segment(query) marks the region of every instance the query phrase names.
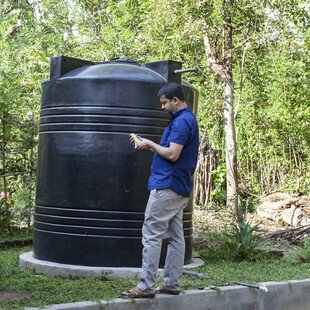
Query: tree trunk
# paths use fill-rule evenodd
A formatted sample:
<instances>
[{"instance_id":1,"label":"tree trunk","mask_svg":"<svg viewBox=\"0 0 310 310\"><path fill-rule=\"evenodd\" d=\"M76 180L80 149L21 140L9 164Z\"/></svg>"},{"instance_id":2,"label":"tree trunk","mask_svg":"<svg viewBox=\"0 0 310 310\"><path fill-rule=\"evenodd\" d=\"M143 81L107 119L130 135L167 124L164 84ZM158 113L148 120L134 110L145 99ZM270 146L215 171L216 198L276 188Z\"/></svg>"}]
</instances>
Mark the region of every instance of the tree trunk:
<instances>
[{"instance_id":1,"label":"tree trunk","mask_svg":"<svg viewBox=\"0 0 310 310\"><path fill-rule=\"evenodd\" d=\"M227 205L228 209L232 210L236 210L237 207L236 202L236 196L238 188L237 169L237 160L236 151L235 132L234 120L233 103L233 89L232 80L228 78L225 82L224 89L224 118L226 150L226 157L225 155L226 163L226 171L227 193Z\"/></svg>"},{"instance_id":2,"label":"tree trunk","mask_svg":"<svg viewBox=\"0 0 310 310\"><path fill-rule=\"evenodd\" d=\"M7 137L7 129L6 125L7 119L7 114L5 110L3 111L2 128L2 137L3 135L2 142L2 164L3 170L2 168L3 176L3 181L4 201L3 200L4 208L4 222L7 230L12 237L13 233L11 229L10 214L9 198L6 174L6 157ZM0 212L1 210L1 204L0 206Z\"/></svg>"},{"instance_id":3,"label":"tree trunk","mask_svg":"<svg viewBox=\"0 0 310 310\"><path fill-rule=\"evenodd\" d=\"M226 171L227 193L227 205L228 209L232 210L236 210L238 217L240 216L237 203L238 180L237 175L237 157L236 150L235 127L234 119L233 100L233 85L232 62L232 23L231 18L229 15L225 20L225 28L227 47L226 68L225 72L224 85L224 127L225 131L226 151Z\"/></svg>"},{"instance_id":4,"label":"tree trunk","mask_svg":"<svg viewBox=\"0 0 310 310\"><path fill-rule=\"evenodd\" d=\"M217 57L216 58L215 48L211 45L207 31L205 29L204 38L204 42L205 52L209 68L213 72L220 77L223 83L224 109L224 126L225 132L226 154L226 167L227 197L227 205L228 209L236 211L238 219L240 216L237 203L238 180L237 175L237 160L236 151L235 128L234 120L233 99L233 86L232 63L232 25L230 16L225 18L225 34L224 39L226 43L226 60L225 65L221 64Z\"/></svg>"}]
</instances>

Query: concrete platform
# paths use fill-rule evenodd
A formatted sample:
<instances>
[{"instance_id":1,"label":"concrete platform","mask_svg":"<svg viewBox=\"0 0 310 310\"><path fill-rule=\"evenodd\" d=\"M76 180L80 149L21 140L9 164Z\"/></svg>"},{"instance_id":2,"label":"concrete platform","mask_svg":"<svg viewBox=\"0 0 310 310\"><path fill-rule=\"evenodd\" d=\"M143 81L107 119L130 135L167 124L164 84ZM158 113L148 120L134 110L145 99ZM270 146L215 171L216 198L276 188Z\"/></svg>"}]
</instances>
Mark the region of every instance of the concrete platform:
<instances>
[{"instance_id":1,"label":"concrete platform","mask_svg":"<svg viewBox=\"0 0 310 310\"><path fill-rule=\"evenodd\" d=\"M161 310L190 310L260 310L310 310L310 279L301 280L282 282L268 282L263 284L268 288L268 292L252 288L248 288L243 286L232 286L220 287L215 290L208 288L201 290L197 290L187 291L177 296L173 296L158 294L154 299L148 300L140 300L116 299L109 301L94 302L90 301L55 305L45 307L25 308L27 310L37 310L41 309L50 310L67 310L71 309L80 310L98 310L102 309L109 310L148 310L152 309Z\"/></svg>"},{"instance_id":2,"label":"concrete platform","mask_svg":"<svg viewBox=\"0 0 310 310\"><path fill-rule=\"evenodd\" d=\"M19 264L20 268L29 268L34 269L35 273L48 275L51 276L59 276L67 278L94 277L103 277L107 279L140 279L140 268L114 267L97 267L62 264L40 260L33 258L33 251L21 254L19 258ZM198 258L194 258L192 263L184 266L184 269L191 269L196 268L203 265L203 261ZM163 274L163 270L159 268L158 274L161 275Z\"/></svg>"}]
</instances>

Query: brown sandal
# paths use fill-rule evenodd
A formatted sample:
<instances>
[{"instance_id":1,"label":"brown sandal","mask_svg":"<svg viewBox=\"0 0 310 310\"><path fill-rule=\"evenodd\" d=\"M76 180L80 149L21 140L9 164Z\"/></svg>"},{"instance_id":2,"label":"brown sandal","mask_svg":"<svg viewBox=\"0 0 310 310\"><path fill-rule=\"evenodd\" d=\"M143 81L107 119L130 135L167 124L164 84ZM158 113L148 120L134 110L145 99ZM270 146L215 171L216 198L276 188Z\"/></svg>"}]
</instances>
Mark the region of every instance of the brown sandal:
<instances>
[{"instance_id":1,"label":"brown sandal","mask_svg":"<svg viewBox=\"0 0 310 310\"><path fill-rule=\"evenodd\" d=\"M165 294L174 295L179 295L181 291L176 289L175 290L169 289L163 285L160 286L160 287L156 289L156 292Z\"/></svg>"},{"instance_id":2,"label":"brown sandal","mask_svg":"<svg viewBox=\"0 0 310 310\"><path fill-rule=\"evenodd\" d=\"M122 294L122 296L132 298L153 298L155 297L155 293L148 293L144 292L138 288L132 288L134 289L124 291Z\"/></svg>"}]
</instances>

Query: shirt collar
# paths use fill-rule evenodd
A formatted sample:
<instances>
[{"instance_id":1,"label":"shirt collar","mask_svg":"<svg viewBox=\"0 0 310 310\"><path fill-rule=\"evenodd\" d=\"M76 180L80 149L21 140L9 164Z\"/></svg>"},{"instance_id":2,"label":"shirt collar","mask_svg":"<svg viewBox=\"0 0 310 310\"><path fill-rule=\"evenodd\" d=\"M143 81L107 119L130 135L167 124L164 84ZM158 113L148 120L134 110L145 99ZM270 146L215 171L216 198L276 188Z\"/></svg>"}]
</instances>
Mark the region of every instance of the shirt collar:
<instances>
[{"instance_id":1,"label":"shirt collar","mask_svg":"<svg viewBox=\"0 0 310 310\"><path fill-rule=\"evenodd\" d=\"M190 107L187 106L179 110L172 113L172 119L173 119L177 117L181 114L186 111L191 111Z\"/></svg>"}]
</instances>

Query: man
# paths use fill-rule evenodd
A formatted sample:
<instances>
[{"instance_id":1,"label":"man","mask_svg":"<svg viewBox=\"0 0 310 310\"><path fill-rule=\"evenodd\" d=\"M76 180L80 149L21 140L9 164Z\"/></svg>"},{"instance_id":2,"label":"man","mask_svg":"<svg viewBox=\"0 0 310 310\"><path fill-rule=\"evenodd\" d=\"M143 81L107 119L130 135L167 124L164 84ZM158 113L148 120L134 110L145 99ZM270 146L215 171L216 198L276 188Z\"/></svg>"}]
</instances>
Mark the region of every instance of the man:
<instances>
[{"instance_id":1,"label":"man","mask_svg":"<svg viewBox=\"0 0 310 310\"><path fill-rule=\"evenodd\" d=\"M160 144L141 137L135 141L135 147L140 150L154 151L148 188L151 192L145 212L145 217L142 232L143 236L142 240L143 246L141 280L136 288L123 292L123 296L135 298L153 298L155 294L155 281L158 268L163 237L168 238L167 254L164 269L164 284L156 291L176 295L180 293L179 281L182 271L184 261L185 245L182 220L183 210L186 206L193 187L193 175L196 167L198 155L199 133L197 121L191 110L187 105L181 86L173 83L168 83L159 90L158 94L162 109L172 115L172 119L164 131Z\"/></svg>"}]
</instances>

